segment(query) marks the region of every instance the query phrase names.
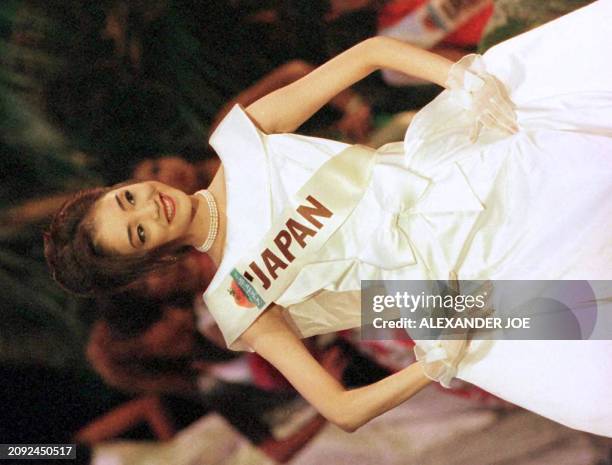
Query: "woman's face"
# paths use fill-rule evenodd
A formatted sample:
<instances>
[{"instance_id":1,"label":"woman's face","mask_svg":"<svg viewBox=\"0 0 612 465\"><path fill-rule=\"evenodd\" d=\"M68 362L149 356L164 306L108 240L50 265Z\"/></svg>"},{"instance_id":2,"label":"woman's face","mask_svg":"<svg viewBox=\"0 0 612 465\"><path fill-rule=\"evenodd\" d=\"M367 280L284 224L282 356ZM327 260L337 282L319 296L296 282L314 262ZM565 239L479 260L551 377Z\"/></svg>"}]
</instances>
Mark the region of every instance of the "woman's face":
<instances>
[{"instance_id":1,"label":"woman's face","mask_svg":"<svg viewBox=\"0 0 612 465\"><path fill-rule=\"evenodd\" d=\"M179 157L173 156L168 156L156 159L148 159L144 160L137 165L133 172L133 178L140 181L151 180L155 180L164 183L188 193L193 193L199 189L197 169L194 165Z\"/></svg>"},{"instance_id":2,"label":"woman's face","mask_svg":"<svg viewBox=\"0 0 612 465\"><path fill-rule=\"evenodd\" d=\"M105 251L115 254L126 255L143 254L148 251L155 249L171 241L178 240L180 244L187 239L195 212L196 207L191 197L179 190L155 181L148 181L120 187L112 190L97 201L91 214L94 230L94 242Z\"/></svg>"}]
</instances>

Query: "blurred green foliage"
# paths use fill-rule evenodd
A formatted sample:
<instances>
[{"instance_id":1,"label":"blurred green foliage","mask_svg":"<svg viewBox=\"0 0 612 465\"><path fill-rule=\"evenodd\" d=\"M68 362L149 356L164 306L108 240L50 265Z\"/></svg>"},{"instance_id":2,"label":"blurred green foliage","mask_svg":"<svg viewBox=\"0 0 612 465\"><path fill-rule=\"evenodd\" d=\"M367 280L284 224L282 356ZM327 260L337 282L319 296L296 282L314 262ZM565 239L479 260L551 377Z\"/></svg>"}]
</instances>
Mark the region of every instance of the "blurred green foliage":
<instances>
[{"instance_id":1,"label":"blurred green foliage","mask_svg":"<svg viewBox=\"0 0 612 465\"><path fill-rule=\"evenodd\" d=\"M52 68L54 60L52 56L28 45L27 41L16 40L14 23L25 20L20 15L21 1L4 1L0 7L0 215L2 219L0 227L0 363L22 363L35 362L54 367L72 366L83 362L83 345L86 337L87 319L83 318L88 302L68 296L51 279L44 263L42 233L46 225L44 220L29 221L25 219L21 224L7 219L9 210L18 206L24 201L99 183L102 179L89 168L83 156L77 154L74 147L57 128L51 124L40 107L38 97L41 83L36 70ZM30 18L32 23L36 23L36 18Z\"/></svg>"}]
</instances>

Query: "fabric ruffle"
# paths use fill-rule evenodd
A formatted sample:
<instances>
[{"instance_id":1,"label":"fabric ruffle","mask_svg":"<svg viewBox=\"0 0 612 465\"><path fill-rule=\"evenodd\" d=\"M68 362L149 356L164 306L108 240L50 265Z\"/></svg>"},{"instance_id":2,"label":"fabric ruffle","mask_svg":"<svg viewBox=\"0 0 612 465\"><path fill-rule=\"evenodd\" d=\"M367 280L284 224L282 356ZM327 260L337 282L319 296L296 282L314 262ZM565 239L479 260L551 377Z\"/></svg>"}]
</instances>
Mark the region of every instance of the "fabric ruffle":
<instances>
[{"instance_id":1,"label":"fabric ruffle","mask_svg":"<svg viewBox=\"0 0 612 465\"><path fill-rule=\"evenodd\" d=\"M456 376L458 365L466 354L469 343L467 340L423 340L419 341L415 341L414 352L416 359L422 363L424 373L430 379L438 382L446 388L450 388L450 382Z\"/></svg>"},{"instance_id":2,"label":"fabric ruffle","mask_svg":"<svg viewBox=\"0 0 612 465\"><path fill-rule=\"evenodd\" d=\"M416 359L422 363L424 374L429 378L440 383L444 388L450 388L450 382L456 376L459 365L467 353L474 330L467 329L459 330L453 329L451 330L444 330L436 340L415 340L414 352ZM493 287L491 281L475 281L468 284L471 289L462 291L464 294L486 296L483 308L474 308L464 313L446 309L433 309L431 314L442 312L446 318L461 319L490 317L494 311L491 301ZM448 292L453 295L461 295L459 281L455 272L449 272Z\"/></svg>"}]
</instances>

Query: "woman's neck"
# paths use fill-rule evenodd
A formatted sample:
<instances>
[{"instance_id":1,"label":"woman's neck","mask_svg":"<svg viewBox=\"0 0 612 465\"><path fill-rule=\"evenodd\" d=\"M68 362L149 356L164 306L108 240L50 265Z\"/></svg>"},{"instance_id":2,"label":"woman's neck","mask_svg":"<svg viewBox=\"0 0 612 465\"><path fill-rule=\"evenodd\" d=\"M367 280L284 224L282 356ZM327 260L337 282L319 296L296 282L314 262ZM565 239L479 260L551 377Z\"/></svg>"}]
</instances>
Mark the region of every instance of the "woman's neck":
<instances>
[{"instance_id":1,"label":"woman's neck","mask_svg":"<svg viewBox=\"0 0 612 465\"><path fill-rule=\"evenodd\" d=\"M208 252L208 254L215 266L217 268L222 260L225 242L227 221L226 210L226 197L225 182L223 166L221 165L217 171L211 183L207 188L214 198L216 203L219 217L218 220L218 231L212 246ZM208 229L210 226L210 217L207 215L208 220L206 230L206 234L208 234Z\"/></svg>"}]
</instances>

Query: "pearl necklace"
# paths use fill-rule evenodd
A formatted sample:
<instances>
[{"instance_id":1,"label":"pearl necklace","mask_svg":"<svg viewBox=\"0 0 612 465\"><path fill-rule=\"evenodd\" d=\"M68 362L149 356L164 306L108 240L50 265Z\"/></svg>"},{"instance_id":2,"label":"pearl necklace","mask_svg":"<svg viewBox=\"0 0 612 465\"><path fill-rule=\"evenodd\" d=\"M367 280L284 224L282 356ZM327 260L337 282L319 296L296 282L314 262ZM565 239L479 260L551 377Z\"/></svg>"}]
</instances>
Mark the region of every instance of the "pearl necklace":
<instances>
[{"instance_id":1,"label":"pearl necklace","mask_svg":"<svg viewBox=\"0 0 612 465\"><path fill-rule=\"evenodd\" d=\"M210 223L207 237L204 243L200 246L194 247L199 251L204 253L209 251L213 244L218 232L219 222L219 216L217 206L214 198L208 190L205 189L195 192L204 198L208 206L210 219Z\"/></svg>"}]
</instances>

